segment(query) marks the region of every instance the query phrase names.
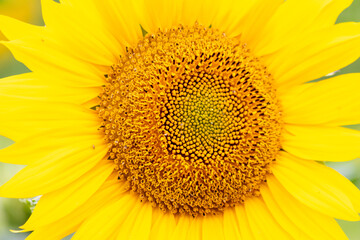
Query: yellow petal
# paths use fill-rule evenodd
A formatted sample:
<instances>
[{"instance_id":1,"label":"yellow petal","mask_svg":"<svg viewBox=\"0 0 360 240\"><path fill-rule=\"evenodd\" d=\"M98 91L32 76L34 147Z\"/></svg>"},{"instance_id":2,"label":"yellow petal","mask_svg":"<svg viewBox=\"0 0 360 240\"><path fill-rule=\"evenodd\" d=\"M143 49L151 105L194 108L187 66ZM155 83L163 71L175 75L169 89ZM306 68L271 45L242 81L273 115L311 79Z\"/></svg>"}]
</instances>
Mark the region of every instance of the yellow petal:
<instances>
[{"instance_id":1,"label":"yellow petal","mask_svg":"<svg viewBox=\"0 0 360 240\"><path fill-rule=\"evenodd\" d=\"M33 127L35 128L34 132L15 126L18 121L15 114L13 117L15 124L11 126L9 125L11 129L8 131L10 139L15 136L16 143L0 151L0 156L1 162L24 165L34 164L46 161L49 157L58 158L62 157L67 152L72 152L74 153L80 149L88 149L88 145L93 149L97 148L102 149L104 142L100 132L97 131L99 125L96 120L94 121L92 114L86 114L86 112L76 111L73 116L85 116L86 118L81 117L77 120L76 118L69 120L69 116L65 115L59 119L69 123L59 127L53 127L47 131L35 131L41 129L42 125L36 125L35 121L25 126ZM41 122L52 121L51 114L47 120L46 120L45 112L39 117L44 116L45 120L37 119ZM14 130L20 131L19 129L24 131L22 132L14 132ZM36 132L37 133L27 137L27 135ZM24 138L22 134L26 134L26 138ZM54 112L55 117L59 115ZM68 113L72 111L65 111ZM4 119L4 125L6 122ZM1 131L5 132L5 129ZM60 153L60 155L55 154Z\"/></svg>"},{"instance_id":2,"label":"yellow petal","mask_svg":"<svg viewBox=\"0 0 360 240\"><path fill-rule=\"evenodd\" d=\"M212 215L208 215L202 218L202 239L212 239L221 240L225 239L224 234L223 215L218 215L210 216Z\"/></svg>"},{"instance_id":3,"label":"yellow petal","mask_svg":"<svg viewBox=\"0 0 360 240\"><path fill-rule=\"evenodd\" d=\"M125 194L121 199L112 203L108 204L99 210L85 221L80 227L76 233L73 238L74 240L81 239L116 239L117 234L122 230L122 226L125 225L128 227L126 221L129 216L132 216L132 212L138 212L139 207L139 203L137 198L129 194Z\"/></svg>"},{"instance_id":4,"label":"yellow petal","mask_svg":"<svg viewBox=\"0 0 360 240\"><path fill-rule=\"evenodd\" d=\"M17 60L23 63L31 70L40 76L48 79L55 75L59 78L66 79L72 82L72 87L97 87L102 86L105 82L104 72L100 69L93 65L79 60L63 52L62 49L54 49L46 46L47 41L45 40L40 45L31 41L27 42L20 40L15 40L8 42L0 42L11 50Z\"/></svg>"},{"instance_id":5,"label":"yellow petal","mask_svg":"<svg viewBox=\"0 0 360 240\"><path fill-rule=\"evenodd\" d=\"M224 234L225 240L231 240L236 239L240 240L245 238L242 238L239 229L239 225L235 210L234 208L226 208L224 212Z\"/></svg>"},{"instance_id":6,"label":"yellow petal","mask_svg":"<svg viewBox=\"0 0 360 240\"><path fill-rule=\"evenodd\" d=\"M267 186L263 185L260 190L261 190L261 195L267 207L272 215L279 224L295 239L311 239L311 235L307 235L305 231L300 230L300 227L293 223L286 213L282 210L282 206L278 204L271 194Z\"/></svg>"},{"instance_id":7,"label":"yellow petal","mask_svg":"<svg viewBox=\"0 0 360 240\"><path fill-rule=\"evenodd\" d=\"M341 12L343 10L351 4L351 0L333 0L335 1L327 0L304 0L300 1L296 0L289 0L282 4L266 25L262 33L258 39L258 43L253 51L260 55L265 55L276 51L294 41L298 38L305 34L312 33L330 25L335 23L336 18ZM321 21L321 24L317 23L316 20ZM326 16L321 15L326 11ZM332 22L333 17L336 17L334 21ZM334 8L335 5L338 8Z\"/></svg>"},{"instance_id":8,"label":"yellow petal","mask_svg":"<svg viewBox=\"0 0 360 240\"><path fill-rule=\"evenodd\" d=\"M350 64L359 58L360 52L360 23L341 23L317 32L307 36L303 36L275 53L265 57L264 60L269 70L273 75L276 82L281 93L286 92L288 88L312 80L316 79L340 69Z\"/></svg>"},{"instance_id":9,"label":"yellow petal","mask_svg":"<svg viewBox=\"0 0 360 240\"><path fill-rule=\"evenodd\" d=\"M97 106L100 105L101 100L100 99L98 96L94 98L93 98L88 101L81 104L83 106L86 108L94 109L95 107L95 110Z\"/></svg>"},{"instance_id":10,"label":"yellow petal","mask_svg":"<svg viewBox=\"0 0 360 240\"><path fill-rule=\"evenodd\" d=\"M26 239L27 240L36 240L41 239L56 240L61 239L69 235L75 231L77 229L73 228L70 231L68 227L56 228L56 229L52 226L50 224L49 228L41 228L31 233Z\"/></svg>"},{"instance_id":11,"label":"yellow petal","mask_svg":"<svg viewBox=\"0 0 360 240\"><path fill-rule=\"evenodd\" d=\"M332 1L328 1L327 5L323 8L321 12L313 23L311 27L312 28L316 29L320 29L324 27L327 27L332 25L335 24L340 14L347 8L352 4L353 0L330 0Z\"/></svg>"},{"instance_id":12,"label":"yellow petal","mask_svg":"<svg viewBox=\"0 0 360 240\"><path fill-rule=\"evenodd\" d=\"M169 239L176 227L176 224L175 219L173 214L168 212L166 213L162 212L159 208L154 208L153 211L153 221L151 230L149 240L165 240Z\"/></svg>"},{"instance_id":13,"label":"yellow petal","mask_svg":"<svg viewBox=\"0 0 360 240\"><path fill-rule=\"evenodd\" d=\"M210 6L210 8L216 11L216 14L212 17L213 19L210 23L213 27L222 31L229 37L234 37L243 33L243 29L239 27L240 23L248 21L245 17L248 13L255 5L259 1L257 0L240 1L234 0L227 0L223 1L214 1L214 3L208 2L210 3L205 3L206 6ZM209 10L203 12L204 16L205 15L209 14Z\"/></svg>"},{"instance_id":14,"label":"yellow petal","mask_svg":"<svg viewBox=\"0 0 360 240\"><path fill-rule=\"evenodd\" d=\"M82 104L98 96L101 91L102 93L102 87L73 87L67 79L63 79L53 76L51 80L38 76L34 73L26 73L24 74L16 75L0 79L0 94L1 102L32 100L55 101Z\"/></svg>"},{"instance_id":15,"label":"yellow petal","mask_svg":"<svg viewBox=\"0 0 360 240\"><path fill-rule=\"evenodd\" d=\"M168 29L179 24L181 13L183 9L183 1L176 0L172 1L160 0L144 0L145 15L141 25L147 27L146 31L151 33L155 33L159 29ZM197 9L197 5L201 4L202 1L194 2L194 9Z\"/></svg>"},{"instance_id":16,"label":"yellow petal","mask_svg":"<svg viewBox=\"0 0 360 240\"><path fill-rule=\"evenodd\" d=\"M207 27L211 26L218 27L215 23L218 17L222 18L221 15L222 10L228 8L229 4L232 0L219 1L213 0L204 0L198 1L185 0L183 3L183 7L181 13L180 23L184 23L188 25L191 25L197 22ZM228 24L224 23L223 27ZM218 29L225 30L220 28Z\"/></svg>"},{"instance_id":17,"label":"yellow petal","mask_svg":"<svg viewBox=\"0 0 360 240\"><path fill-rule=\"evenodd\" d=\"M207 238L202 238L203 226L204 219L201 215L200 217L191 218L190 223L189 231L188 231L186 239L192 240L205 239Z\"/></svg>"},{"instance_id":18,"label":"yellow petal","mask_svg":"<svg viewBox=\"0 0 360 240\"><path fill-rule=\"evenodd\" d=\"M213 0L201 0L197 1L185 0L183 1L178 1L183 4L177 4L182 7L176 11L179 15L177 24L192 25L196 22L206 27L212 26L217 28L219 25L215 23L218 18L225 19L225 18L221 16L222 13L227 12L232 1L232 0L217 1ZM224 27L229 25L223 21L224 24L219 28L221 31L225 31Z\"/></svg>"},{"instance_id":19,"label":"yellow petal","mask_svg":"<svg viewBox=\"0 0 360 240\"><path fill-rule=\"evenodd\" d=\"M33 25L4 15L0 15L0 31L4 34L6 38L10 40L14 40L32 36L35 37L39 37L43 35L45 35L45 28L41 26Z\"/></svg>"},{"instance_id":20,"label":"yellow petal","mask_svg":"<svg viewBox=\"0 0 360 240\"><path fill-rule=\"evenodd\" d=\"M75 54L82 60L101 65L109 66L115 63L119 54L123 52L123 47L104 26L103 22L98 19L102 19L98 10L93 1L80 2L80 1L65 2L63 1L59 4L52 0L41 0L42 10L44 20L46 27L53 38L60 42L62 46L66 46L65 51L73 51L70 55ZM86 3L86 7L82 6Z\"/></svg>"},{"instance_id":21,"label":"yellow petal","mask_svg":"<svg viewBox=\"0 0 360 240\"><path fill-rule=\"evenodd\" d=\"M360 89L360 74L358 73L342 75L333 78L310 84L308 88L301 91L297 90L302 87L298 86L281 95L281 101L284 111L284 121L289 124L306 124L315 125L315 124L339 126L344 125L351 125L360 123L360 96L358 93L358 89Z\"/></svg>"},{"instance_id":22,"label":"yellow petal","mask_svg":"<svg viewBox=\"0 0 360 240\"><path fill-rule=\"evenodd\" d=\"M95 111L82 107L76 104L61 103L57 103L39 100L26 100L28 101L19 100L17 101L8 101L6 105L0 106L0 115L1 123L3 127L0 131L1 135L5 136L17 142L21 141L24 139L37 135L42 132L60 128L74 128L76 127L93 129L95 133L101 124ZM0 152L0 155L6 153Z\"/></svg>"},{"instance_id":23,"label":"yellow petal","mask_svg":"<svg viewBox=\"0 0 360 240\"><path fill-rule=\"evenodd\" d=\"M149 29L146 30L153 33L159 29L167 29L178 26L180 24L187 26L191 26L196 22L206 27L212 26L224 32L229 36L237 36L241 31L238 27L239 21L241 21L250 8L255 4L256 0L245 1L225 0L221 2L212 0L204 0L196 1L186 0L182 1L178 0L172 1L159 0L155 1L145 1L145 7L147 16L145 21L141 24Z\"/></svg>"},{"instance_id":24,"label":"yellow petal","mask_svg":"<svg viewBox=\"0 0 360 240\"><path fill-rule=\"evenodd\" d=\"M107 0L102 1L93 1L96 7L100 13L106 24L105 26L112 35L124 46L133 47L142 37L142 33L140 25L141 19L142 12L139 13L139 10L144 8L144 4L142 1L126 0L119 1ZM81 0L79 5L82 6L81 3L87 5L87 1Z\"/></svg>"},{"instance_id":25,"label":"yellow petal","mask_svg":"<svg viewBox=\"0 0 360 240\"><path fill-rule=\"evenodd\" d=\"M250 227L249 219L246 213L244 205L238 205L236 206L235 207L235 211L237 219L239 226L240 233L242 237L242 239L249 240L254 240L255 238Z\"/></svg>"},{"instance_id":26,"label":"yellow petal","mask_svg":"<svg viewBox=\"0 0 360 240\"><path fill-rule=\"evenodd\" d=\"M41 226L49 224L58 220L70 213L83 204L95 193L110 175L113 171L113 164L106 160L104 160L93 168L78 179L62 188L50 193L43 195L37 204L30 218L32 222L36 223L36 226Z\"/></svg>"},{"instance_id":27,"label":"yellow petal","mask_svg":"<svg viewBox=\"0 0 360 240\"><path fill-rule=\"evenodd\" d=\"M41 195L58 189L70 183L79 178L85 173L95 166L98 162L103 161L103 158L107 152L107 145L103 143L103 139L100 137L91 137L91 135L84 136L81 138L71 135L74 142L70 142L70 146L63 146L62 148L52 149L49 152L37 154L33 146L29 146L26 148L31 148L29 155L22 155L22 158L29 158L43 155L42 159L35 158L35 161L30 165L24 168L0 188L0 197L26 198ZM104 164L100 167L105 170L109 168L113 168L113 164ZM62 145L66 142L66 138L62 138ZM38 147L45 147L49 147L45 143ZM16 143L8 147L11 148L17 145ZM31 152L35 153L31 156ZM46 141L51 141L51 138ZM96 147L94 149L94 143Z\"/></svg>"},{"instance_id":28,"label":"yellow petal","mask_svg":"<svg viewBox=\"0 0 360 240\"><path fill-rule=\"evenodd\" d=\"M29 219L24 226L20 227L28 231L36 230L30 235L29 239L55 239L53 240L61 239L70 234L76 231L84 221L94 215L98 210L103 208L103 207L115 202L122 198L126 193L124 195L124 184L123 184L117 180L117 173L113 173L94 195L93 195L83 204L79 206L76 210L62 218L53 223L48 224L43 226L37 226L39 222L34 222L32 218ZM57 226L63 226L60 228Z\"/></svg>"},{"instance_id":29,"label":"yellow petal","mask_svg":"<svg viewBox=\"0 0 360 240\"><path fill-rule=\"evenodd\" d=\"M200 1L182 0L169 1L163 0L158 0L154 1L145 1L145 16L141 24L145 29L151 33L155 32L159 29L168 29L172 27L176 27L179 25L190 26L197 22L203 26L208 27L213 24L214 20L221 10L219 7L221 7L227 10L229 9L229 4L232 0L227 0L221 3L217 1L211 0L198 0ZM224 28L224 25L220 26Z\"/></svg>"},{"instance_id":30,"label":"yellow petal","mask_svg":"<svg viewBox=\"0 0 360 240\"><path fill-rule=\"evenodd\" d=\"M256 239L270 239L268 240L275 239L291 239L291 237L278 223L269 211L261 197L254 197L246 199L245 204L245 208L246 214L249 220L249 224L254 235Z\"/></svg>"},{"instance_id":31,"label":"yellow petal","mask_svg":"<svg viewBox=\"0 0 360 240\"><path fill-rule=\"evenodd\" d=\"M284 0L256 0L254 4L248 11L244 17L238 22L235 31L238 32L239 36L244 43L250 46L251 51L255 50L256 45L254 43L258 42L261 38L261 33L269 20L280 6L284 3ZM240 2L247 2L245 1L237 1Z\"/></svg>"},{"instance_id":32,"label":"yellow petal","mask_svg":"<svg viewBox=\"0 0 360 240\"><path fill-rule=\"evenodd\" d=\"M41 46L48 49L60 49L67 54L72 56L73 58L80 59L87 62L91 62L94 64L102 64L107 66L112 64L111 59L106 58L104 59L103 53L96 53L97 50L89 51L83 47L81 48L73 46L79 43L70 38L68 41L64 41L64 36L59 36L58 32L51 30L47 27L39 26L32 25L6 16L0 16L0 29L9 40L20 40L34 46L34 45Z\"/></svg>"},{"instance_id":33,"label":"yellow petal","mask_svg":"<svg viewBox=\"0 0 360 240\"><path fill-rule=\"evenodd\" d=\"M335 171L328 167L312 161L306 161L298 159L287 153L283 152L278 158L276 163L272 168L274 175L286 189L288 191L297 199L304 204L326 215L340 219L355 221L360 220L358 213L360 210L360 190L358 189L348 180Z\"/></svg>"},{"instance_id":34,"label":"yellow petal","mask_svg":"<svg viewBox=\"0 0 360 240\"><path fill-rule=\"evenodd\" d=\"M138 201L137 202L133 208L134 208L129 214L123 223L119 228L119 233L115 239L121 240L126 239L148 239L150 235L152 215L152 205L148 202L145 203ZM141 229L141 231L138 230Z\"/></svg>"},{"instance_id":35,"label":"yellow petal","mask_svg":"<svg viewBox=\"0 0 360 240\"><path fill-rule=\"evenodd\" d=\"M340 227L334 219L323 214L304 205L292 196L278 181L274 176L267 177L268 185L261 188L261 193L265 202L273 213L274 217L278 219L282 212L291 222L313 239L347 239L346 236Z\"/></svg>"},{"instance_id":36,"label":"yellow petal","mask_svg":"<svg viewBox=\"0 0 360 240\"><path fill-rule=\"evenodd\" d=\"M177 223L176 226L175 230L172 235L170 239L173 240L179 240L186 239L189 231L191 220L192 222L192 217L185 215L180 215Z\"/></svg>"},{"instance_id":37,"label":"yellow petal","mask_svg":"<svg viewBox=\"0 0 360 240\"><path fill-rule=\"evenodd\" d=\"M291 125L285 125L285 130L283 134L283 138L282 147L288 152L301 158L310 160L325 161L346 161L356 159L360 154L360 131L339 127L315 126L303 125L305 126Z\"/></svg>"}]
</instances>

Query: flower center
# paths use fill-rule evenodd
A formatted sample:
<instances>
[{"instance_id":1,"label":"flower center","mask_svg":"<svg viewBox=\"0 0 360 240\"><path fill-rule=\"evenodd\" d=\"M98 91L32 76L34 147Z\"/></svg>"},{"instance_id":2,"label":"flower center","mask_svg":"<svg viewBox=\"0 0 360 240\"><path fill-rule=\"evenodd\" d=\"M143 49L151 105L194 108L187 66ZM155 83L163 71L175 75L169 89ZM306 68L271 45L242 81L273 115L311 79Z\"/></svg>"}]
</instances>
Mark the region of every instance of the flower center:
<instances>
[{"instance_id":1,"label":"flower center","mask_svg":"<svg viewBox=\"0 0 360 240\"><path fill-rule=\"evenodd\" d=\"M258 196L260 186L270 172L270 167L280 149L281 116L275 90L272 85L272 78L265 68L239 40L230 38L216 30L195 24L191 27L180 27L145 36L134 49L129 49L127 55L121 58L106 77L107 83L100 97L101 103L97 110L100 117L103 121L102 127L106 139L110 144L109 159L113 160L120 179L126 181L128 188L139 194L142 199L165 211L193 215L215 213L223 211L225 207L243 203L247 197Z\"/></svg>"}]
</instances>

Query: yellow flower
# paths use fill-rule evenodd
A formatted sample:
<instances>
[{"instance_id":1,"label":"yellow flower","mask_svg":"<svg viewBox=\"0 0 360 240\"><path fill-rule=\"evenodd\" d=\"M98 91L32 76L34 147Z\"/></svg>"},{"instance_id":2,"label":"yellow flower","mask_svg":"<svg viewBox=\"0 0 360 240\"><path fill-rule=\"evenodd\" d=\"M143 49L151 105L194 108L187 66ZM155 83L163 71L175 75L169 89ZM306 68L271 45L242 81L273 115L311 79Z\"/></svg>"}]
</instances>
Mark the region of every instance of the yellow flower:
<instances>
[{"instance_id":1,"label":"yellow flower","mask_svg":"<svg viewBox=\"0 0 360 240\"><path fill-rule=\"evenodd\" d=\"M339 173L315 161L348 161L360 156L360 132L342 126L360 123L359 74L349 74L318 82L309 82L348 65L360 57L360 23L334 24L340 12L351 4L351 0L281 0L225 1L161 0L146 1L128 0L79 1L61 0L61 4L50 0L42 0L45 27L30 25L4 16L0 18L1 29L10 41L2 43L33 72L3 79L0 83L0 105L1 134L17 142L0 152L2 162L29 165L0 188L0 196L18 198L42 196L29 220L20 228L32 232L28 239L60 239L76 231L73 239L340 239L347 238L333 218L355 221L360 220L360 191ZM148 33L143 37L142 28Z\"/></svg>"}]
</instances>

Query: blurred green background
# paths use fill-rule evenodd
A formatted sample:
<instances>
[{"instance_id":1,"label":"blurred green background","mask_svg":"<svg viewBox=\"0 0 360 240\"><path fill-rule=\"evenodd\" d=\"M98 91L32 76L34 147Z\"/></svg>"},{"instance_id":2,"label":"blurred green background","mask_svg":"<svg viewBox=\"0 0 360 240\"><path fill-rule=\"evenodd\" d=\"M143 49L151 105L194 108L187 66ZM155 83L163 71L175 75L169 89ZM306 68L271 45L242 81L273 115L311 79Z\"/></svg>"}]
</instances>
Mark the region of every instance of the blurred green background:
<instances>
[{"instance_id":1,"label":"blurred green background","mask_svg":"<svg viewBox=\"0 0 360 240\"><path fill-rule=\"evenodd\" d=\"M8 229L17 229L18 226L22 225L31 214L31 210L34 206L36 201L31 199L23 199L21 200L0 198L0 240L22 240L26 238L27 233L10 233ZM0 14L7 15L37 25L43 25L41 11L40 0L0 0ZM17 62L9 51L0 45L0 78L30 71L21 63ZM329 166L335 169L349 179L360 189L360 158L352 161L340 163L325 163ZM354 0L354 3L340 15L338 22L356 21L360 23L360 0ZM360 239L360 222L354 222L338 221L350 240L355 240ZM24 166L4 164L0 162L0 185L4 183ZM335 73L335 75L340 75L345 73L360 72L360 59L347 67ZM13 143L10 139L0 136L0 149L10 145ZM360 130L360 125L349 127ZM0 31L0 40L4 38Z\"/></svg>"}]
</instances>

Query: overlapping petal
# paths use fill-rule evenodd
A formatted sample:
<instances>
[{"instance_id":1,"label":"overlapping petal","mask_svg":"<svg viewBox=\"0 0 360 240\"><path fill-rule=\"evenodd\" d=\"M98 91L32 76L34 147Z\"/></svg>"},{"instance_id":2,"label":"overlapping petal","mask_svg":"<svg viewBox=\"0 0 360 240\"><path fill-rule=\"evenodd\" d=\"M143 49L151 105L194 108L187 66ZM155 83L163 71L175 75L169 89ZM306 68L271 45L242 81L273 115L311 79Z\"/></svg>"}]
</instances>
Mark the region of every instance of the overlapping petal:
<instances>
[{"instance_id":1,"label":"overlapping petal","mask_svg":"<svg viewBox=\"0 0 360 240\"><path fill-rule=\"evenodd\" d=\"M117 201L107 205L85 221L73 237L74 240L79 239L98 239L102 238L107 239L124 239L128 238L133 239L147 239L150 233L152 212L151 206L148 204L138 204L138 198L130 195L131 194L127 194ZM140 213L141 218L137 217Z\"/></svg>"},{"instance_id":2,"label":"overlapping petal","mask_svg":"<svg viewBox=\"0 0 360 240\"><path fill-rule=\"evenodd\" d=\"M268 184L263 186L261 190L262 196L267 206L277 221L289 229L296 229L290 232L293 234L299 234L294 238L303 239L347 239L340 227L333 218L325 215L302 204L289 193L273 175L268 178Z\"/></svg>"},{"instance_id":3,"label":"overlapping petal","mask_svg":"<svg viewBox=\"0 0 360 240\"><path fill-rule=\"evenodd\" d=\"M359 221L360 217L358 214L360 211L360 190L349 181L334 170L330 168L315 162L298 159L284 152L278 158L277 163L273 166L272 170L275 176L288 192L301 202L309 207L326 215L340 219L355 221Z\"/></svg>"},{"instance_id":4,"label":"overlapping petal","mask_svg":"<svg viewBox=\"0 0 360 240\"><path fill-rule=\"evenodd\" d=\"M98 165L88 172L84 174L78 179L62 188L43 195L37 204L35 209L28 221L36 223L37 227L50 224L70 214L86 202L91 197L96 193L113 171L110 161L102 167ZM119 193L121 193L121 189L118 189ZM49 211L53 214L48 215ZM118 184L122 187L121 183Z\"/></svg>"},{"instance_id":5,"label":"overlapping petal","mask_svg":"<svg viewBox=\"0 0 360 240\"><path fill-rule=\"evenodd\" d=\"M315 32L310 35L306 35L299 37L293 42L275 53L269 55L264 57L264 61L273 75L279 92L282 94L292 87L313 80L317 79L342 68L352 63L360 57L360 50L360 23L341 23Z\"/></svg>"},{"instance_id":6,"label":"overlapping petal","mask_svg":"<svg viewBox=\"0 0 360 240\"><path fill-rule=\"evenodd\" d=\"M282 147L290 153L304 159L320 161L350 161L360 156L360 131L350 129L342 127L307 125L295 125L287 124L284 128Z\"/></svg>"},{"instance_id":7,"label":"overlapping petal","mask_svg":"<svg viewBox=\"0 0 360 240\"><path fill-rule=\"evenodd\" d=\"M11 76L6 78L2 78L0 82L0 96L1 102L7 102L7 105L1 105L2 110L11 109L15 108L9 106L9 102L22 101L21 105L31 105L27 102L30 100L40 100L44 102L51 102L80 104L85 103L92 99L97 97L102 88L100 87L94 87L72 86L72 82L71 79L64 79L54 75L50 79L45 77L37 76L34 72ZM38 107L39 103L35 105Z\"/></svg>"},{"instance_id":8,"label":"overlapping petal","mask_svg":"<svg viewBox=\"0 0 360 240\"><path fill-rule=\"evenodd\" d=\"M175 229L176 225L175 216L171 213L165 213L165 214L159 209L153 209L153 217L151 230L149 238L149 240L165 240L170 239Z\"/></svg>"},{"instance_id":9,"label":"overlapping petal","mask_svg":"<svg viewBox=\"0 0 360 240\"><path fill-rule=\"evenodd\" d=\"M269 240L278 238L281 239L291 239L291 237L287 231L286 226L281 226L274 218L265 204L263 199L260 197L254 197L246 200L245 204L245 209L248 219L251 230L254 235L255 239L267 239Z\"/></svg>"},{"instance_id":10,"label":"overlapping petal","mask_svg":"<svg viewBox=\"0 0 360 240\"><path fill-rule=\"evenodd\" d=\"M76 231L85 220L104 207L119 200L124 194L123 184L117 181L116 174L112 174L107 180L93 196L71 213L60 219L55 222L46 224L42 226L43 222L39 222L33 221L33 218L31 218L21 227L27 231L35 230L29 237L29 239L61 239L70 234ZM46 223L46 218L42 220ZM60 228L57 226L63 226Z\"/></svg>"},{"instance_id":11,"label":"overlapping petal","mask_svg":"<svg viewBox=\"0 0 360 240\"><path fill-rule=\"evenodd\" d=\"M309 84L306 88L302 86L295 87L282 95L281 100L284 112L283 120L288 124L309 125L328 125L333 126L352 125L360 123L360 96L358 93L358 89L360 89L360 74L355 73L353 74L347 74L338 76L333 78L318 82Z\"/></svg>"},{"instance_id":12,"label":"overlapping petal","mask_svg":"<svg viewBox=\"0 0 360 240\"><path fill-rule=\"evenodd\" d=\"M351 4L352 0L305 0L301 1L295 0L288 0L281 5L269 20L263 30L259 32L258 38L253 41L254 51L260 56L275 52L280 49L301 38L305 35L311 34L334 24L339 14L347 7Z\"/></svg>"}]
</instances>

